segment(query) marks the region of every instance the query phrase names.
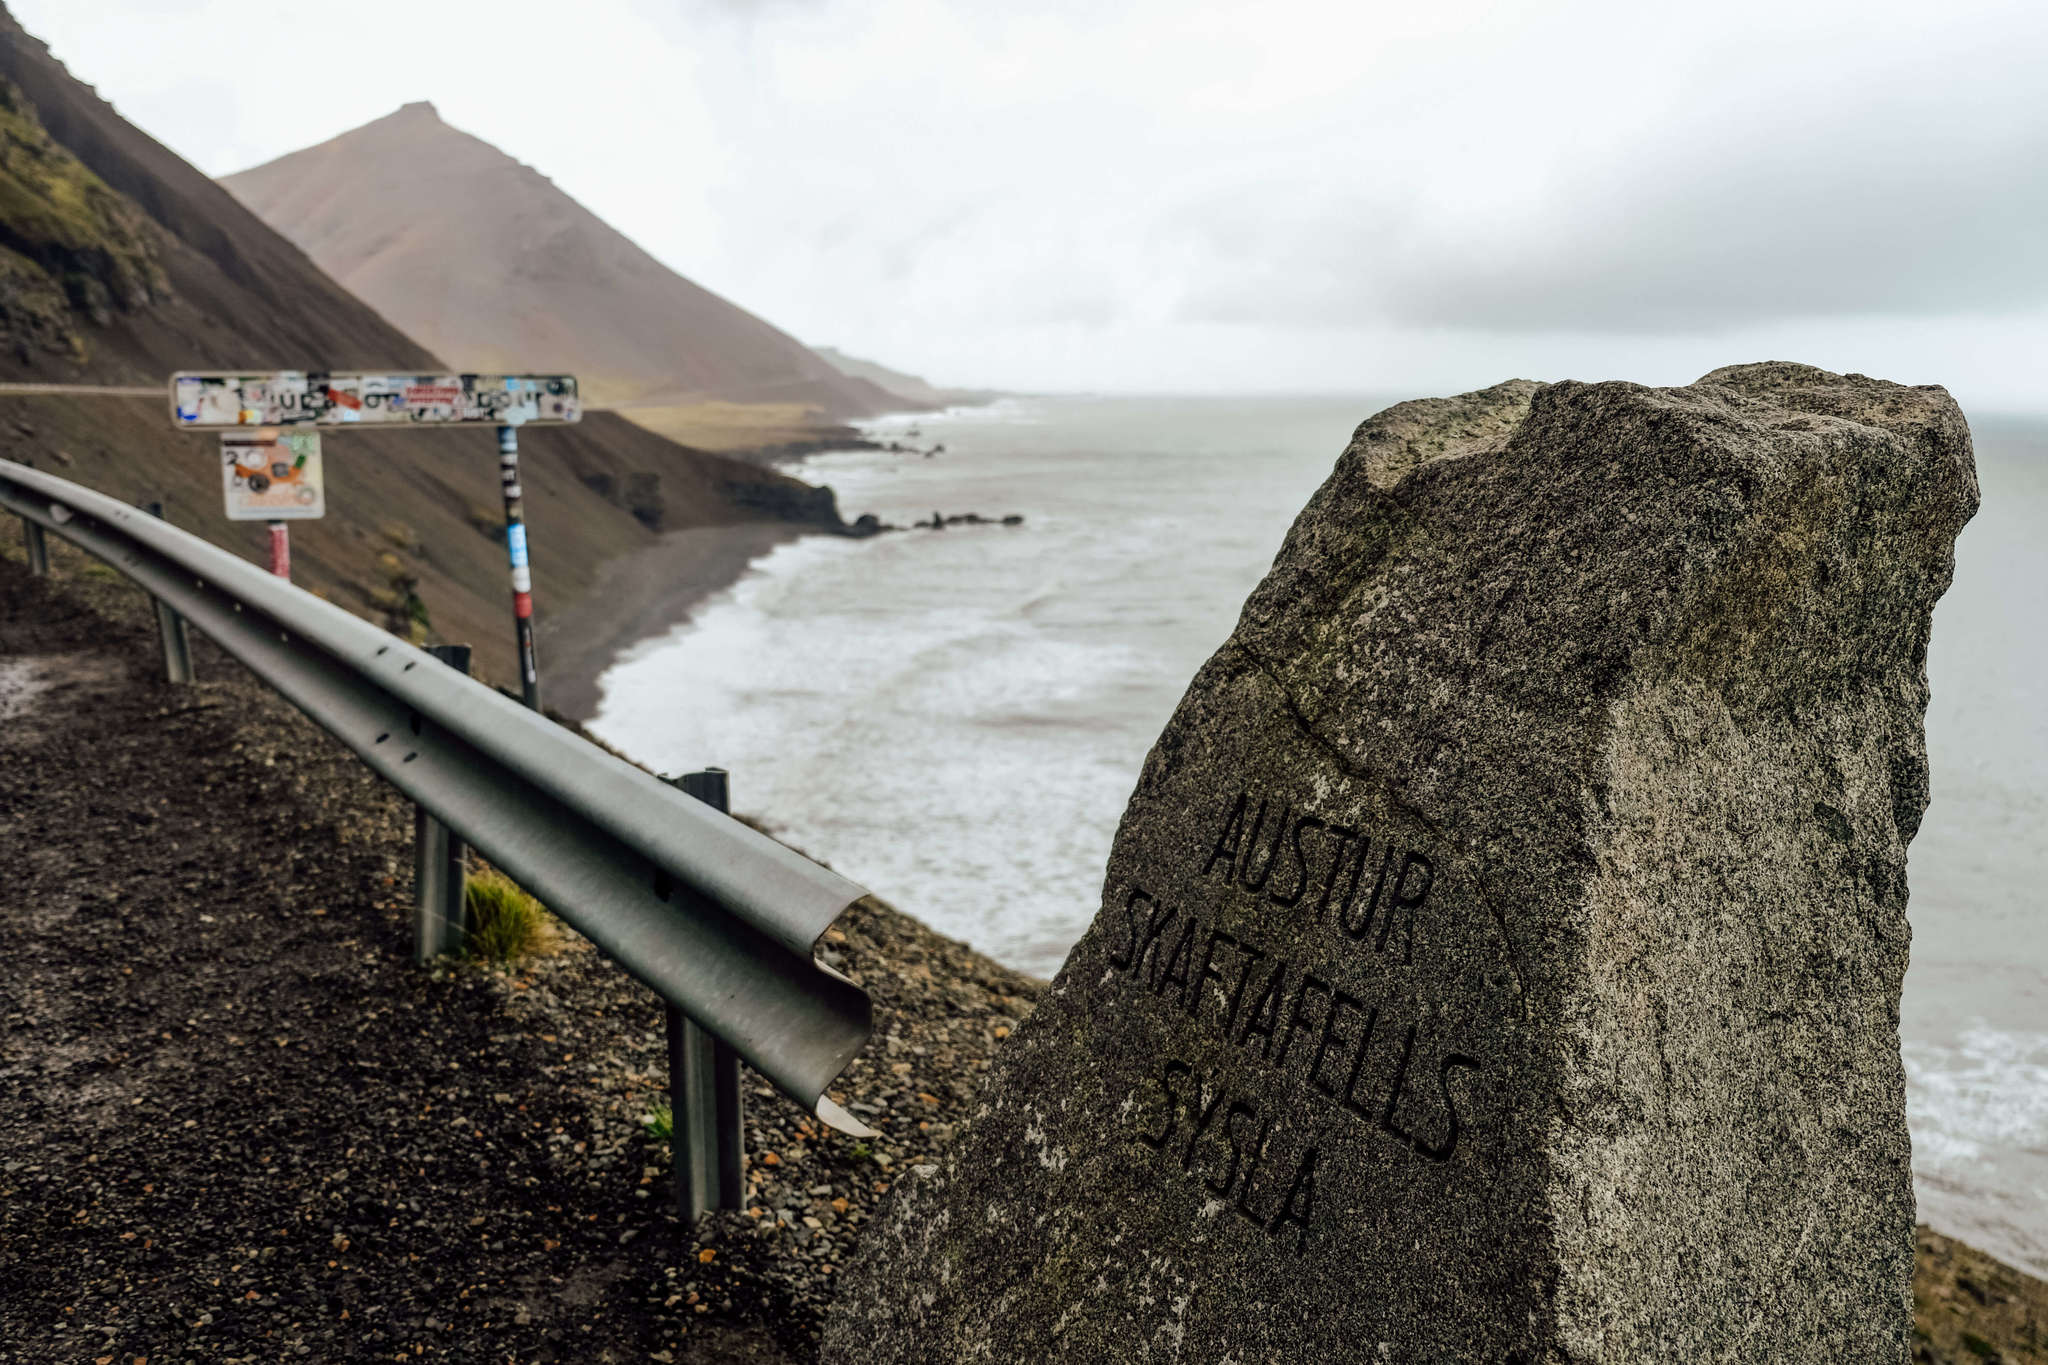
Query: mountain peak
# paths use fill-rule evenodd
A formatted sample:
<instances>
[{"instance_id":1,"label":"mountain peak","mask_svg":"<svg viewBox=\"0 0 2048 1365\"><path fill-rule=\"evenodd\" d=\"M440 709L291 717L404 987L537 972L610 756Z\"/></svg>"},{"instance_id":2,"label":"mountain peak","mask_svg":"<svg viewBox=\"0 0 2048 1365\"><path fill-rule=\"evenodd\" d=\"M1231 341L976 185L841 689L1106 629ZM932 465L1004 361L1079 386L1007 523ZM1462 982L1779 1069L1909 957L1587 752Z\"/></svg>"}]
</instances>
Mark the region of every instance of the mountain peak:
<instances>
[{"instance_id":1,"label":"mountain peak","mask_svg":"<svg viewBox=\"0 0 2048 1365\"><path fill-rule=\"evenodd\" d=\"M432 105L421 100L325 142L225 178L231 193L305 251L324 270L437 353L479 371L550 366L577 373L587 400L662 398L682 405L711 399L816 407L832 420L903 406L840 371L784 332L675 273L530 168L481 138L441 122Z\"/></svg>"}]
</instances>

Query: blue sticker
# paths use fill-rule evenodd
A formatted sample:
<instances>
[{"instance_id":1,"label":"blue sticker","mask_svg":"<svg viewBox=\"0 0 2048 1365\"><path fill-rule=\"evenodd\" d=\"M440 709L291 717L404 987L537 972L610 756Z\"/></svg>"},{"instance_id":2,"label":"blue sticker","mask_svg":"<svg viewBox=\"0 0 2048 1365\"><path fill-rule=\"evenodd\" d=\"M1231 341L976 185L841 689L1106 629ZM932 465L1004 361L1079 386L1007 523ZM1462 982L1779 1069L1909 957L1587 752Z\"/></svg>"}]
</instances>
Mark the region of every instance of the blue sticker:
<instances>
[{"instance_id":1,"label":"blue sticker","mask_svg":"<svg viewBox=\"0 0 2048 1365\"><path fill-rule=\"evenodd\" d=\"M525 527L523 523L515 523L507 528L507 542L511 565L516 567L526 565L528 561L527 545Z\"/></svg>"}]
</instances>

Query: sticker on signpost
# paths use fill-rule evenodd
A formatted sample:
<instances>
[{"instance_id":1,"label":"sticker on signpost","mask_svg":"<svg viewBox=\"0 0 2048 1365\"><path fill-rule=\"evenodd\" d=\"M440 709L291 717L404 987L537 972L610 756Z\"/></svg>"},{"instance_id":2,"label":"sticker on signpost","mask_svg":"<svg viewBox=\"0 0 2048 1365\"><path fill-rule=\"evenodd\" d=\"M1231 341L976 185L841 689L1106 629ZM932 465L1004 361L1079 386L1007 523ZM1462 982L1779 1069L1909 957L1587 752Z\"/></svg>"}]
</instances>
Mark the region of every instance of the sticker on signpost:
<instances>
[{"instance_id":1,"label":"sticker on signpost","mask_svg":"<svg viewBox=\"0 0 2048 1365\"><path fill-rule=\"evenodd\" d=\"M221 443L225 512L229 520L275 521L318 518L324 515L324 491L321 468L320 437L318 431L257 431L222 435Z\"/></svg>"},{"instance_id":2,"label":"sticker on signpost","mask_svg":"<svg viewBox=\"0 0 2048 1365\"><path fill-rule=\"evenodd\" d=\"M266 374L180 372L171 378L173 422L182 429L408 424L521 426L565 424L580 421L581 403L574 375L383 374L289 371Z\"/></svg>"}]
</instances>

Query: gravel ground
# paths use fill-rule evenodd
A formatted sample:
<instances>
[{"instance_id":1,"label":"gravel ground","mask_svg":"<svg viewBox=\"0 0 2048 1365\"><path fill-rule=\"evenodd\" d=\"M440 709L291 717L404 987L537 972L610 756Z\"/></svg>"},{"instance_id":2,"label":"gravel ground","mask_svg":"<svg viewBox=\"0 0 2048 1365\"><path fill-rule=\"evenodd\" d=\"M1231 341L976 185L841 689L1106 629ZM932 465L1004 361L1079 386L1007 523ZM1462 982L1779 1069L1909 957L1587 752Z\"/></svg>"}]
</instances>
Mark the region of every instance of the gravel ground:
<instances>
[{"instance_id":1,"label":"gravel ground","mask_svg":"<svg viewBox=\"0 0 2048 1365\"><path fill-rule=\"evenodd\" d=\"M864 902L829 935L825 954L876 997L876 1038L834 1096L885 1134L866 1145L828 1132L749 1075L749 1208L683 1225L674 1213L666 1153L639 1121L665 1087L661 1018L653 996L571 934L559 952L505 969L452 960L429 972L409 965L411 809L270 691L196 637L200 685L162 684L146 598L54 542L56 580L28 579L15 537L0 529L0 926L9 950L0 982L0 1362L478 1361L792 1361L809 1359L836 1271L894 1176L938 1148L962 1119L990 1055L1042 987L882 906Z\"/></svg>"}]
</instances>

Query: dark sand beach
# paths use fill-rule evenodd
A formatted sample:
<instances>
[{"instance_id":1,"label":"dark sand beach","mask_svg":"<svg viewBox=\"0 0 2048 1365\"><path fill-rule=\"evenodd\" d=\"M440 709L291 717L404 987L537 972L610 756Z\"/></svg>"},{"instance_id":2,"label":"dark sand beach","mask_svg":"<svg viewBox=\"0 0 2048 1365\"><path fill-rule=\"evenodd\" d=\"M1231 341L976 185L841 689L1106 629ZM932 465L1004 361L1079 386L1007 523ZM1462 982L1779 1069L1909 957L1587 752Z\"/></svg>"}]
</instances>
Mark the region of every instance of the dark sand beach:
<instances>
[{"instance_id":1,"label":"dark sand beach","mask_svg":"<svg viewBox=\"0 0 2048 1365\"><path fill-rule=\"evenodd\" d=\"M600 698L598 679L629 647L686 621L697 604L739 579L753 559L805 532L805 528L786 522L748 522L734 525L692 528L668 533L651 545L605 562L592 589L565 610L542 613L536 646L547 707L582 723L594 715Z\"/></svg>"}]
</instances>

